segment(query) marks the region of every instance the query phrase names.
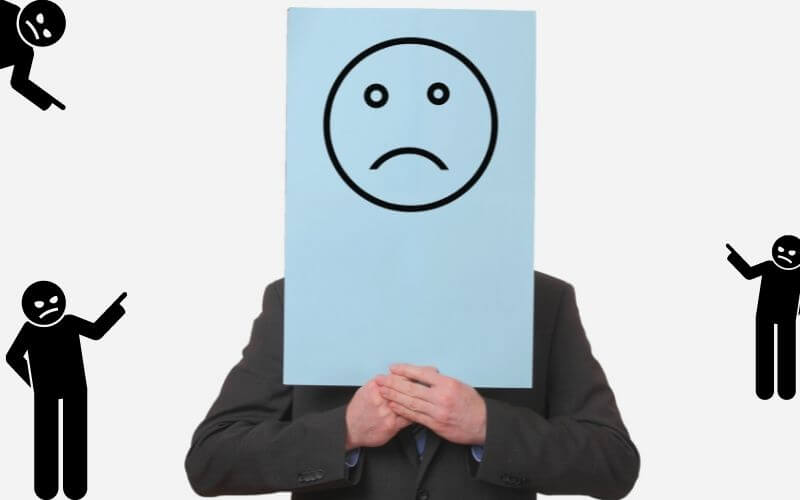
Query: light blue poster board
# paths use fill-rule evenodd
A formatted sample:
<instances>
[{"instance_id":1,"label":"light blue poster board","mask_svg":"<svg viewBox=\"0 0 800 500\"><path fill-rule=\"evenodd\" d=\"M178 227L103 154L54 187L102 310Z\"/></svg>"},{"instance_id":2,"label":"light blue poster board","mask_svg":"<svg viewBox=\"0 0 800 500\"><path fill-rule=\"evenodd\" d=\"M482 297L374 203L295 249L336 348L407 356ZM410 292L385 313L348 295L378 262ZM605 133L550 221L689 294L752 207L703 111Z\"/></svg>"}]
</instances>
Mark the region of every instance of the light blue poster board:
<instances>
[{"instance_id":1,"label":"light blue poster board","mask_svg":"<svg viewBox=\"0 0 800 500\"><path fill-rule=\"evenodd\" d=\"M284 383L295 385L361 385L396 361L431 366L474 387L532 388L535 16L529 11L381 9L289 9L288 18Z\"/></svg>"}]
</instances>

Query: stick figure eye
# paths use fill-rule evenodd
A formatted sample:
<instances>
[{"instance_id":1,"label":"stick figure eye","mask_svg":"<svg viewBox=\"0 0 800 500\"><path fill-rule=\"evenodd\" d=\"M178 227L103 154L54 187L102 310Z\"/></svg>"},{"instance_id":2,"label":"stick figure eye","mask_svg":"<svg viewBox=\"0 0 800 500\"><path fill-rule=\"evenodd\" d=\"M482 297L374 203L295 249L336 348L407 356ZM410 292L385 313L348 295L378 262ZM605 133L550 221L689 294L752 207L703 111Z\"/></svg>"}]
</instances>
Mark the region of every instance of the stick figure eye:
<instances>
[{"instance_id":1,"label":"stick figure eye","mask_svg":"<svg viewBox=\"0 0 800 500\"><path fill-rule=\"evenodd\" d=\"M445 103L449 98L449 89L443 82L437 82L430 85L427 92L427 96L431 103L435 105L441 105Z\"/></svg>"},{"instance_id":2,"label":"stick figure eye","mask_svg":"<svg viewBox=\"0 0 800 500\"><path fill-rule=\"evenodd\" d=\"M58 296L54 296L50 298L49 301L52 304L56 304L58 301Z\"/></svg>"},{"instance_id":3,"label":"stick figure eye","mask_svg":"<svg viewBox=\"0 0 800 500\"><path fill-rule=\"evenodd\" d=\"M364 92L364 99L367 105L374 108L379 108L386 104L389 96L386 87L378 83L374 83L368 86L367 86Z\"/></svg>"},{"instance_id":4,"label":"stick figure eye","mask_svg":"<svg viewBox=\"0 0 800 500\"><path fill-rule=\"evenodd\" d=\"M788 253L790 256L794 256L796 254L796 250L789 250Z\"/></svg>"},{"instance_id":5,"label":"stick figure eye","mask_svg":"<svg viewBox=\"0 0 800 500\"><path fill-rule=\"evenodd\" d=\"M44 16L42 13L38 13L40 14L37 14L36 19L37 23L42 24L44 24Z\"/></svg>"},{"instance_id":6,"label":"stick figure eye","mask_svg":"<svg viewBox=\"0 0 800 500\"><path fill-rule=\"evenodd\" d=\"M44 305L44 301L38 300L39 301L35 301L34 304L35 307L41 309Z\"/></svg>"},{"instance_id":7,"label":"stick figure eye","mask_svg":"<svg viewBox=\"0 0 800 500\"><path fill-rule=\"evenodd\" d=\"M777 249L778 252L783 252L784 250L785 249L781 246L778 246Z\"/></svg>"}]
</instances>

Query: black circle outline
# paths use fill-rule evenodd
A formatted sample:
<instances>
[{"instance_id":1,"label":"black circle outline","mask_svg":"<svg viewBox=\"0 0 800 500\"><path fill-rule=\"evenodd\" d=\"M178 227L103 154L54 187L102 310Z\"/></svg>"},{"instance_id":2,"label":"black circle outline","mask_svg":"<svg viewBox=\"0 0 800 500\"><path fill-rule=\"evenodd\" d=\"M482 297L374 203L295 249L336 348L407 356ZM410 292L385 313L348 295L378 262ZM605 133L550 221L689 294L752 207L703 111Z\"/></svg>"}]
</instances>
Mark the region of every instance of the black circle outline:
<instances>
[{"instance_id":1,"label":"black circle outline","mask_svg":"<svg viewBox=\"0 0 800 500\"><path fill-rule=\"evenodd\" d=\"M449 98L450 93L447 85L441 82L435 82L429 86L427 93L428 98L431 103L438 106L445 104ZM434 93L437 89L442 91L442 97L436 97Z\"/></svg>"},{"instance_id":2,"label":"black circle outline","mask_svg":"<svg viewBox=\"0 0 800 500\"><path fill-rule=\"evenodd\" d=\"M326 102L323 117L323 131L327 152L336 170L345 183L355 192L364 199L374 204L387 209L408 212L416 212L434 209L447 204L462 196L478 181L486 169L492 156L496 144L498 123L496 104L492 93L487 81L478 69L466 56L449 46L435 40L417 37L401 37L383 41L364 50L347 63L335 80L329 92ZM491 123L490 139L484 158L473 176L460 188L454 192L436 201L423 204L409 205L388 202L369 193L356 184L345 172L336 155L333 145L330 132L330 117L334 98L344 79L355 66L368 56L378 51L392 46L405 44L424 45L444 51L457 59L469 69L479 82L486 96L490 107Z\"/></svg>"},{"instance_id":3,"label":"black circle outline","mask_svg":"<svg viewBox=\"0 0 800 500\"><path fill-rule=\"evenodd\" d=\"M388 91L385 86L379 83L374 83L366 87L364 94L364 99L367 105L373 108L379 108L385 105L388 100L389 96ZM371 93L376 90L382 94L381 100L377 101L372 100Z\"/></svg>"}]
</instances>

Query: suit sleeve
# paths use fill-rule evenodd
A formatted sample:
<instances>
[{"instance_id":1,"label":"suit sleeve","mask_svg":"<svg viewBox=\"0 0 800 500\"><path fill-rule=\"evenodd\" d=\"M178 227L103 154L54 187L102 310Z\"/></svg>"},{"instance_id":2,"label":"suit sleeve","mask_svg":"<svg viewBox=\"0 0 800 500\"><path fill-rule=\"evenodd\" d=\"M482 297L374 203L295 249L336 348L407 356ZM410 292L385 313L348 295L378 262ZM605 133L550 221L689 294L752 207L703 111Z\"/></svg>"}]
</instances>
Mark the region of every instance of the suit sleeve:
<instances>
[{"instance_id":1,"label":"suit sleeve","mask_svg":"<svg viewBox=\"0 0 800 500\"><path fill-rule=\"evenodd\" d=\"M618 499L627 495L638 477L640 457L621 419L612 391L599 364L593 356L579 317L573 288L567 284L562 294L551 347L547 387L549 415L545 418L530 409L485 397L487 409L487 432L481 464L472 464L473 478L497 485L547 494L587 495L605 499Z\"/></svg>"},{"instance_id":2,"label":"suit sleeve","mask_svg":"<svg viewBox=\"0 0 800 500\"><path fill-rule=\"evenodd\" d=\"M250 340L243 352L243 357L227 376L220 393L205 419L195 432L185 463L188 478L195 492L203 496L270 493L278 491L310 491L346 487L359 483L363 460L352 469L345 466L345 444L346 438L345 405L291 419L292 387L282 384L283 346L283 305L274 282L265 290L262 312L254 323Z\"/></svg>"}]
</instances>

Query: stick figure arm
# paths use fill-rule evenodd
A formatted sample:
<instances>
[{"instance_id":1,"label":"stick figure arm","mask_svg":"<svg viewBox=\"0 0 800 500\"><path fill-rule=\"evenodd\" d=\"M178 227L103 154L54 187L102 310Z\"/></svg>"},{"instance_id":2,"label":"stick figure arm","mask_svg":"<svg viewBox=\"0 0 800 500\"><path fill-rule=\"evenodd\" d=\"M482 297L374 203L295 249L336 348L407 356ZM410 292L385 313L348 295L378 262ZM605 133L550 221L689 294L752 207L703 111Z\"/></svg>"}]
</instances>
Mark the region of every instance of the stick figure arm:
<instances>
[{"instance_id":1,"label":"stick figure arm","mask_svg":"<svg viewBox=\"0 0 800 500\"><path fill-rule=\"evenodd\" d=\"M128 295L124 292L112 305L108 307L100 317L93 323L83 319L75 317L75 321L79 322L77 330L85 337L95 340L100 340L116 323L126 312L120 302Z\"/></svg>"},{"instance_id":2,"label":"stick figure arm","mask_svg":"<svg viewBox=\"0 0 800 500\"><path fill-rule=\"evenodd\" d=\"M727 259L736 269L744 277L749 280L759 276L763 273L765 263L761 263L754 266L750 266L739 253L735 251L730 245L726 245L730 252Z\"/></svg>"},{"instance_id":3,"label":"stick figure arm","mask_svg":"<svg viewBox=\"0 0 800 500\"><path fill-rule=\"evenodd\" d=\"M15 339L8 351L6 357L7 362L14 370L25 382L29 386L31 385L29 373L28 362L24 356L28 350L27 337L23 326L23 328Z\"/></svg>"},{"instance_id":4,"label":"stick figure arm","mask_svg":"<svg viewBox=\"0 0 800 500\"><path fill-rule=\"evenodd\" d=\"M33 60L33 50L31 49L21 60L17 61L12 72L11 83L12 88L43 110L49 108L51 104L56 104L63 109L63 105L51 95L30 80L30 72Z\"/></svg>"}]
</instances>

